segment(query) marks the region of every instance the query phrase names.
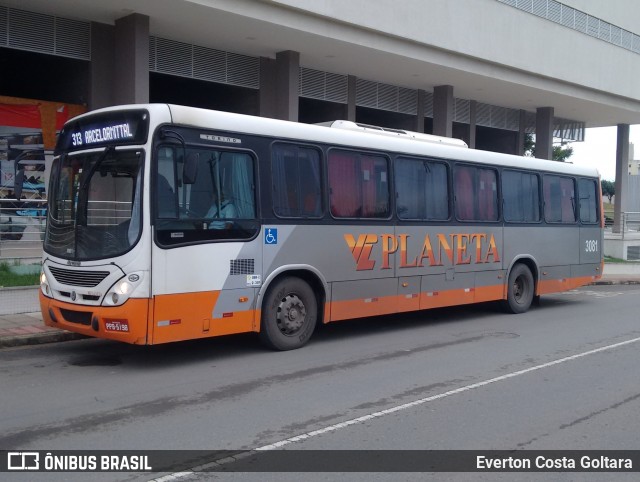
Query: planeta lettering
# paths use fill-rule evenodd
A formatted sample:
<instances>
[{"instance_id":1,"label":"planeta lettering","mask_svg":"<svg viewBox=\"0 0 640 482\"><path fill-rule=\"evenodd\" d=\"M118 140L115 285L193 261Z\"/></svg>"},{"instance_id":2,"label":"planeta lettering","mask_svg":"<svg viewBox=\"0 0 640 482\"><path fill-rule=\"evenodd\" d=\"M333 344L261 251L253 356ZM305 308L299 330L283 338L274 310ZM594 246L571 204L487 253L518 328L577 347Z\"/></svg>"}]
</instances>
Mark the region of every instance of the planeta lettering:
<instances>
[{"instance_id":1,"label":"planeta lettering","mask_svg":"<svg viewBox=\"0 0 640 482\"><path fill-rule=\"evenodd\" d=\"M345 240L352 254L358 271L375 269L379 258L379 269L391 269L393 265L393 255L399 255L399 268L412 268L430 266L445 266L496 263L501 262L498 246L493 233L454 233L450 234L438 233L433 237L428 234L418 243L407 234L360 234L356 236L349 234L344 235Z\"/></svg>"}]
</instances>

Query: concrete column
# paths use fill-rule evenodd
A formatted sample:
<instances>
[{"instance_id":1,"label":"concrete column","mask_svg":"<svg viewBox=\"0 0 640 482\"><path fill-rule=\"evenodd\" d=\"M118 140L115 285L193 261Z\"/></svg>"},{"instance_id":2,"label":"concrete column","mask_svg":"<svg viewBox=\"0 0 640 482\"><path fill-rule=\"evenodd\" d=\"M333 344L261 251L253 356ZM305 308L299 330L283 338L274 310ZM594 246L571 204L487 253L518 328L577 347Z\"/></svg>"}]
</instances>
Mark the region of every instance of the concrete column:
<instances>
[{"instance_id":1,"label":"concrete column","mask_svg":"<svg viewBox=\"0 0 640 482\"><path fill-rule=\"evenodd\" d=\"M349 75L347 78L347 115L346 120L356 122L356 93L357 79L355 76Z\"/></svg>"},{"instance_id":2,"label":"concrete column","mask_svg":"<svg viewBox=\"0 0 640 482\"><path fill-rule=\"evenodd\" d=\"M114 76L115 68L114 61L115 43L114 34L115 28L110 25L93 22L91 24L91 57L89 77L90 77L88 108L91 110L114 105Z\"/></svg>"},{"instance_id":3,"label":"concrete column","mask_svg":"<svg viewBox=\"0 0 640 482\"><path fill-rule=\"evenodd\" d=\"M417 105L416 124L415 131L417 132L424 133L425 127L425 105L426 91L418 89L417 94Z\"/></svg>"},{"instance_id":4,"label":"concrete column","mask_svg":"<svg viewBox=\"0 0 640 482\"><path fill-rule=\"evenodd\" d=\"M618 124L617 129L616 169L615 186L614 215L614 220L613 233L620 233L624 227L622 216L626 207L626 199L628 184L629 143L630 128L629 124Z\"/></svg>"},{"instance_id":5,"label":"concrete column","mask_svg":"<svg viewBox=\"0 0 640 482\"><path fill-rule=\"evenodd\" d=\"M293 121L297 122L299 117L299 84L300 56L299 52L291 51L285 51L276 53L276 118L280 119Z\"/></svg>"},{"instance_id":6,"label":"concrete column","mask_svg":"<svg viewBox=\"0 0 640 482\"><path fill-rule=\"evenodd\" d=\"M536 116L536 140L535 157L537 158L551 160L553 152L553 136L554 108L552 107L542 107L537 109Z\"/></svg>"},{"instance_id":7,"label":"concrete column","mask_svg":"<svg viewBox=\"0 0 640 482\"><path fill-rule=\"evenodd\" d=\"M476 129L477 107L477 101L471 99L470 103L470 107L469 130L469 148L476 149Z\"/></svg>"},{"instance_id":8,"label":"concrete column","mask_svg":"<svg viewBox=\"0 0 640 482\"><path fill-rule=\"evenodd\" d=\"M276 61L273 59L262 57L260 59L260 79L259 102L259 115L263 117L276 118Z\"/></svg>"},{"instance_id":9,"label":"concrete column","mask_svg":"<svg viewBox=\"0 0 640 482\"><path fill-rule=\"evenodd\" d=\"M516 151L517 155L524 156L524 148L526 133L525 129L526 129L526 110L519 110L519 127L517 141Z\"/></svg>"},{"instance_id":10,"label":"concrete column","mask_svg":"<svg viewBox=\"0 0 640 482\"><path fill-rule=\"evenodd\" d=\"M138 103L149 103L149 17L141 14L132 14L116 20L115 25L115 58L114 99L117 104Z\"/></svg>"},{"instance_id":11,"label":"concrete column","mask_svg":"<svg viewBox=\"0 0 640 482\"><path fill-rule=\"evenodd\" d=\"M433 109L434 113L433 124L433 133L436 135L448 137L452 137L453 119L453 108L454 104L453 91L453 86L447 85L443 85L434 87L434 105Z\"/></svg>"}]
</instances>

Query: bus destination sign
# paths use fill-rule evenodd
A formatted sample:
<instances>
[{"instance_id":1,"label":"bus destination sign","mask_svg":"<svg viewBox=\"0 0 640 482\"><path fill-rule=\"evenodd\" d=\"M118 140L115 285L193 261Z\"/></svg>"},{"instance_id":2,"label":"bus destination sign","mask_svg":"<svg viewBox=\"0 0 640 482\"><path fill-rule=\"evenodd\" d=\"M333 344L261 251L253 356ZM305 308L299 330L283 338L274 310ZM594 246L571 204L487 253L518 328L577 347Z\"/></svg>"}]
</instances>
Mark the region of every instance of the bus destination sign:
<instances>
[{"instance_id":1,"label":"bus destination sign","mask_svg":"<svg viewBox=\"0 0 640 482\"><path fill-rule=\"evenodd\" d=\"M110 113L96 114L78 119L67 124L60 133L57 144L56 153L117 144L140 144L146 142L148 131L148 113L144 111L121 111Z\"/></svg>"},{"instance_id":2,"label":"bus destination sign","mask_svg":"<svg viewBox=\"0 0 640 482\"><path fill-rule=\"evenodd\" d=\"M83 132L75 132L71 134L71 142L74 147L78 146L103 143L105 142L123 140L129 140L134 137L131 131L131 127L129 123L120 124L99 128L89 129Z\"/></svg>"}]
</instances>

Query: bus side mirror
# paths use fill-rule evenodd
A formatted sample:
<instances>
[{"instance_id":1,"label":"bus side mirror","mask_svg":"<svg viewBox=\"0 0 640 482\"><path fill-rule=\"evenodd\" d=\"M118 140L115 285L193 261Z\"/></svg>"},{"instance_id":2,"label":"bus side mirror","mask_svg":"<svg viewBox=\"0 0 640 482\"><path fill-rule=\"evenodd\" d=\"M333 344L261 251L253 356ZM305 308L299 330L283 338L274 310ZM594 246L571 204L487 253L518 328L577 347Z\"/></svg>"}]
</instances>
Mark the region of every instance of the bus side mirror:
<instances>
[{"instance_id":1,"label":"bus side mirror","mask_svg":"<svg viewBox=\"0 0 640 482\"><path fill-rule=\"evenodd\" d=\"M16 173L15 177L14 188L14 193L17 200L21 200L23 185L25 176L24 169L19 169Z\"/></svg>"},{"instance_id":2,"label":"bus side mirror","mask_svg":"<svg viewBox=\"0 0 640 482\"><path fill-rule=\"evenodd\" d=\"M197 176L200 153L189 153L186 157L183 168L183 174L182 178L184 184L194 184L196 180Z\"/></svg>"}]
</instances>

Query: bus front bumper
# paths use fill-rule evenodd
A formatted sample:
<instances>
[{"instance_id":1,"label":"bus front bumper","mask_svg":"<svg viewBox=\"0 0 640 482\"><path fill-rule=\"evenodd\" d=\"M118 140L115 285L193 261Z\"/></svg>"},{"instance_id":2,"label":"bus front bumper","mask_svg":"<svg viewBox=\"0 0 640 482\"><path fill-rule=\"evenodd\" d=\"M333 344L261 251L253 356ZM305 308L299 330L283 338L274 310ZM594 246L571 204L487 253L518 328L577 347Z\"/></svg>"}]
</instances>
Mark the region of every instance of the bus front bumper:
<instances>
[{"instance_id":1,"label":"bus front bumper","mask_svg":"<svg viewBox=\"0 0 640 482\"><path fill-rule=\"evenodd\" d=\"M45 325L58 328L88 336L115 340L128 343L144 345L148 343L148 318L150 299L130 299L122 305L117 307L89 306L67 303L48 298L41 291L39 296L42 315Z\"/></svg>"}]
</instances>

